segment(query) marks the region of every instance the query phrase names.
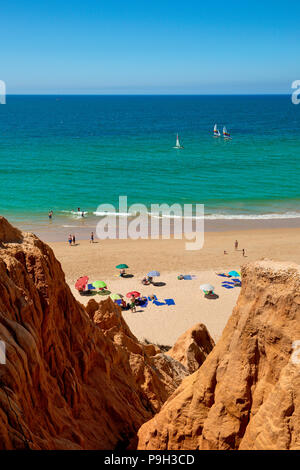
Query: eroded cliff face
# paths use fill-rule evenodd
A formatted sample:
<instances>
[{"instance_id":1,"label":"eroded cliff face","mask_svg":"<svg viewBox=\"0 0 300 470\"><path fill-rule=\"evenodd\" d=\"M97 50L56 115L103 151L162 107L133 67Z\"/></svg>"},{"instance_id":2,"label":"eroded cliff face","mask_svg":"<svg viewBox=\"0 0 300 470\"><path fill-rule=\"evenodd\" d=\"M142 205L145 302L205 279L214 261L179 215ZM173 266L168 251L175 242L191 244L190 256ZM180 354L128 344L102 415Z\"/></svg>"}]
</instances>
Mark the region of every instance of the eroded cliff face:
<instances>
[{"instance_id":1,"label":"eroded cliff face","mask_svg":"<svg viewBox=\"0 0 300 470\"><path fill-rule=\"evenodd\" d=\"M204 324L196 324L180 336L172 348L166 353L170 356L182 363L188 370L190 374L199 369L215 345L214 341Z\"/></svg>"},{"instance_id":2,"label":"eroded cliff face","mask_svg":"<svg viewBox=\"0 0 300 470\"><path fill-rule=\"evenodd\" d=\"M33 449L110 449L135 446L137 429L159 411L164 401L172 394L183 378L188 375L187 369L177 361L166 356L155 345L143 345L133 336L123 319L119 308L110 299L99 304L91 301L86 309L76 301L66 283L60 264L49 247L32 234L25 234L13 228L5 219L0 217L0 339L6 343L6 364L0 364L0 449L16 449L29 447Z\"/></svg>"},{"instance_id":3,"label":"eroded cliff face","mask_svg":"<svg viewBox=\"0 0 300 470\"><path fill-rule=\"evenodd\" d=\"M265 260L244 266L242 270L242 289L236 306L220 340L198 371L186 378L153 419L143 425L139 432L139 449L300 449L300 349L295 342L300 340L300 266L282 264Z\"/></svg>"}]
</instances>

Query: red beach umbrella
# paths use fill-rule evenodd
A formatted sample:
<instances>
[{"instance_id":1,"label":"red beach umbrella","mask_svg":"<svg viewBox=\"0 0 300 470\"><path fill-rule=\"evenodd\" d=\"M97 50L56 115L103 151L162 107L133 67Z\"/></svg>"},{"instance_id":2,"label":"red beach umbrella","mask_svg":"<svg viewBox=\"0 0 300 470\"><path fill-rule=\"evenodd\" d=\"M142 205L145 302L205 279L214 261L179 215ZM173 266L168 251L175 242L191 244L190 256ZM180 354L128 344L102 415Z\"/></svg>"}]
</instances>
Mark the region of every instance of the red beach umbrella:
<instances>
[{"instance_id":1,"label":"red beach umbrella","mask_svg":"<svg viewBox=\"0 0 300 470\"><path fill-rule=\"evenodd\" d=\"M84 276L80 278L76 281L75 286L75 288L78 290L84 289L87 283L89 278L87 277L89 276Z\"/></svg>"},{"instance_id":2,"label":"red beach umbrella","mask_svg":"<svg viewBox=\"0 0 300 470\"><path fill-rule=\"evenodd\" d=\"M136 291L133 291L128 293L127 292L126 297L130 298L133 297L137 298L140 297L141 294L140 293Z\"/></svg>"}]
</instances>

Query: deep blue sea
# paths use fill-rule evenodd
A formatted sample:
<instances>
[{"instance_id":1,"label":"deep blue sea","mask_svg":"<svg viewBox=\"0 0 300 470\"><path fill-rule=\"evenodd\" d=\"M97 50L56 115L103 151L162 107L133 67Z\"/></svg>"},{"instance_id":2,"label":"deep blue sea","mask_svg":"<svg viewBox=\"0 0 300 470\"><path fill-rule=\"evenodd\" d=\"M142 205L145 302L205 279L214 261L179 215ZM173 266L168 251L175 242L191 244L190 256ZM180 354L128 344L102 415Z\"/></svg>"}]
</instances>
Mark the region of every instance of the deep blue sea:
<instances>
[{"instance_id":1,"label":"deep blue sea","mask_svg":"<svg viewBox=\"0 0 300 470\"><path fill-rule=\"evenodd\" d=\"M92 214L102 202L117 205L119 195L128 195L128 204L143 203L150 207L150 203L203 203L208 218L255 218L300 217L300 107L292 104L290 96L269 96L7 96L7 105L0 105L0 213L14 221L39 221L47 218L48 210L52 209L56 217L68 217L78 207ZM233 137L230 141L213 137L213 127L217 122L220 132L224 124ZM174 150L177 131L184 150Z\"/></svg>"}]
</instances>

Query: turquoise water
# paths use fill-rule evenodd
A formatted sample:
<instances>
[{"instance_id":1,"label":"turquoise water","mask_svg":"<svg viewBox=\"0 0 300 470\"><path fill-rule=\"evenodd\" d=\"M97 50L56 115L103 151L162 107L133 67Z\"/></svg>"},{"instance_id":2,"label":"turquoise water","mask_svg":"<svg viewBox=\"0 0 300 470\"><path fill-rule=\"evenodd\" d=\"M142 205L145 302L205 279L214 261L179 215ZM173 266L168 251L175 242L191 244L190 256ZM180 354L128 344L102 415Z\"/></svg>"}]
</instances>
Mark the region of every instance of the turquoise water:
<instances>
[{"instance_id":1,"label":"turquoise water","mask_svg":"<svg viewBox=\"0 0 300 470\"><path fill-rule=\"evenodd\" d=\"M300 106L292 105L290 96L8 96L6 105L0 105L0 213L16 221L38 221L47 219L48 210L52 208L55 216L66 217L69 211L79 208L94 213L100 203L111 203L117 206L119 195L128 195L128 204L143 203L150 207L150 203L204 203L206 215L211 218L300 217ZM211 137L215 122L221 131L224 124L234 138L229 142ZM184 150L173 150L177 131Z\"/></svg>"}]
</instances>

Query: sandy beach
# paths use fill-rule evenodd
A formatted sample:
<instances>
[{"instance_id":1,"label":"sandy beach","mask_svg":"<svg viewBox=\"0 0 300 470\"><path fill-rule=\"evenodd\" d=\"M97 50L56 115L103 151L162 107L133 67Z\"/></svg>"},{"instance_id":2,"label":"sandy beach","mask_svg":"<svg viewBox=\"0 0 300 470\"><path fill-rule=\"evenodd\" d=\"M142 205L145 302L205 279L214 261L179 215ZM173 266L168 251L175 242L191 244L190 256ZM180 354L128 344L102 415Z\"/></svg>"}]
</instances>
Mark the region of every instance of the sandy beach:
<instances>
[{"instance_id":1,"label":"sandy beach","mask_svg":"<svg viewBox=\"0 0 300 470\"><path fill-rule=\"evenodd\" d=\"M300 228L278 228L276 229L249 230L218 232L206 232L203 249L196 251L185 251L185 240L97 240L92 244L87 240L78 240L75 246L70 246L65 242L54 242L50 244L62 265L68 283L75 297L85 305L90 298L98 300L108 297L97 294L93 297L81 297L74 287L76 280L83 275L89 276L90 282L104 279L111 293L120 293L124 295L131 290L138 290L143 296L155 294L162 303L165 299L174 298L175 306L156 306L151 303L144 309L138 308L136 313L124 311L124 317L133 332L139 339L171 346L181 334L196 323L201 322L205 324L215 340L219 338L236 302L239 292L238 287L228 290L222 287L223 278L215 274L235 269L239 272L241 264L264 258L268 258L280 261L292 261L300 263L300 251L298 242L300 235ZM162 274L154 280L163 284L158 286L143 286L140 281L147 272L156 269ZM203 283L212 283L219 298L214 300L205 299L199 287ZM125 263L131 268L126 271L134 277L121 278L115 266L120 263ZM177 280L179 274L190 274L196 276L191 280ZM236 239L240 242L237 250L233 247ZM241 255L244 247L246 256Z\"/></svg>"}]
</instances>

